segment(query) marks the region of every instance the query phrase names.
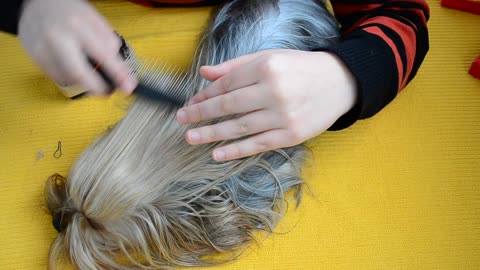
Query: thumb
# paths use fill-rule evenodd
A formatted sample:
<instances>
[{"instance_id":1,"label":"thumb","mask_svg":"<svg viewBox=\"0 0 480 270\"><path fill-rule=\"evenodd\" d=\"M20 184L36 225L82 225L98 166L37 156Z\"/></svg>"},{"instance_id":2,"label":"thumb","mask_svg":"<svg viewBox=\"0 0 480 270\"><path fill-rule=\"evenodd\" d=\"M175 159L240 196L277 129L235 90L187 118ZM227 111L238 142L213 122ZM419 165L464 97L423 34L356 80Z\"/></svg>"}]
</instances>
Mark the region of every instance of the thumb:
<instances>
[{"instance_id":1,"label":"thumb","mask_svg":"<svg viewBox=\"0 0 480 270\"><path fill-rule=\"evenodd\" d=\"M222 77L236 68L242 65L252 61L257 58L261 55L265 53L264 51L260 51L255 53L241 56L237 58L224 62L214 66L202 66L200 69L200 75L206 79L210 81L214 81Z\"/></svg>"}]
</instances>

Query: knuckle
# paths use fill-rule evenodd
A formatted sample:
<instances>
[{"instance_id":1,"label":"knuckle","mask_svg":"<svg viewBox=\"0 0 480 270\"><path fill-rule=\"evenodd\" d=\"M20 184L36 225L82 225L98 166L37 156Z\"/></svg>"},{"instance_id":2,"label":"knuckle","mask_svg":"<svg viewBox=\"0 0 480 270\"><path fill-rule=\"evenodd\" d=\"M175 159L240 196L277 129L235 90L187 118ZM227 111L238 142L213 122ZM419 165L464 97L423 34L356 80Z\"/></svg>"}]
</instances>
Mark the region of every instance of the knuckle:
<instances>
[{"instance_id":1,"label":"knuckle","mask_svg":"<svg viewBox=\"0 0 480 270\"><path fill-rule=\"evenodd\" d=\"M237 120L235 123L236 129L235 127L236 134L235 132L236 137L241 137L249 134L250 129L249 124L243 121Z\"/></svg>"},{"instance_id":2,"label":"knuckle","mask_svg":"<svg viewBox=\"0 0 480 270\"><path fill-rule=\"evenodd\" d=\"M221 113L225 114L229 114L232 112L232 108L234 108L235 104L235 99L233 95L231 95L225 94L227 95L223 95L220 99L220 108Z\"/></svg>"},{"instance_id":3,"label":"knuckle","mask_svg":"<svg viewBox=\"0 0 480 270\"><path fill-rule=\"evenodd\" d=\"M200 92L198 95L192 98L192 101L196 102L200 102L204 100L208 99L208 97L206 93L204 92Z\"/></svg>"},{"instance_id":4,"label":"knuckle","mask_svg":"<svg viewBox=\"0 0 480 270\"><path fill-rule=\"evenodd\" d=\"M272 148L272 143L268 141L264 140L257 140L255 144L256 151L254 152L263 152L268 150Z\"/></svg>"},{"instance_id":5,"label":"knuckle","mask_svg":"<svg viewBox=\"0 0 480 270\"><path fill-rule=\"evenodd\" d=\"M227 76L225 76L220 79L220 89L222 93L224 93L228 92L231 86L231 79Z\"/></svg>"},{"instance_id":6,"label":"knuckle","mask_svg":"<svg viewBox=\"0 0 480 270\"><path fill-rule=\"evenodd\" d=\"M293 112L289 111L284 112L285 120L288 126L295 126L297 121L296 122L296 118Z\"/></svg>"},{"instance_id":7,"label":"knuckle","mask_svg":"<svg viewBox=\"0 0 480 270\"><path fill-rule=\"evenodd\" d=\"M193 106L191 111L186 111L188 116L189 116L188 118L193 120L194 121L202 120L203 118L202 110L201 110L200 106L196 105L198 106Z\"/></svg>"},{"instance_id":8,"label":"knuckle","mask_svg":"<svg viewBox=\"0 0 480 270\"><path fill-rule=\"evenodd\" d=\"M216 140L217 132L216 133L215 128L211 127L209 128L205 128L204 132L203 133L205 137L206 140L208 141L212 141Z\"/></svg>"},{"instance_id":9,"label":"knuckle","mask_svg":"<svg viewBox=\"0 0 480 270\"><path fill-rule=\"evenodd\" d=\"M259 72L264 76L270 78L275 78L280 71L280 70L282 63L280 57L277 55L265 55L264 60L260 66L260 68Z\"/></svg>"},{"instance_id":10,"label":"knuckle","mask_svg":"<svg viewBox=\"0 0 480 270\"><path fill-rule=\"evenodd\" d=\"M196 102L204 97L205 94L204 91L201 91L196 94L192 96L191 100Z\"/></svg>"},{"instance_id":11,"label":"knuckle","mask_svg":"<svg viewBox=\"0 0 480 270\"><path fill-rule=\"evenodd\" d=\"M278 81L274 81L271 85L271 94L272 98L276 103L280 105L284 105L288 104L289 100L289 97L287 91L284 91L282 87Z\"/></svg>"}]
</instances>

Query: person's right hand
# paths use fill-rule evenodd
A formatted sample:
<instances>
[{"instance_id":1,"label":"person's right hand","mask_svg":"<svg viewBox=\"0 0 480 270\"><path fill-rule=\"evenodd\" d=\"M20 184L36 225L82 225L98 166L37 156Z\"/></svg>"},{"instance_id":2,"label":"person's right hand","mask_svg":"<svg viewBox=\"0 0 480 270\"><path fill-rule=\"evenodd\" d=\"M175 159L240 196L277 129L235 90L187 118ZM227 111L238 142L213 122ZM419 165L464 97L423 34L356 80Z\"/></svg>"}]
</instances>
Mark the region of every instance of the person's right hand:
<instances>
[{"instance_id":1,"label":"person's right hand","mask_svg":"<svg viewBox=\"0 0 480 270\"><path fill-rule=\"evenodd\" d=\"M43 71L60 86L80 86L93 95L104 95L109 88L107 84L94 69L87 59L87 55L102 67L105 72L122 92L130 94L136 86L137 82L129 73L126 65L118 53L122 42L107 22L87 1L81 0L26 0L20 17L18 35L23 46L34 62L38 64Z\"/></svg>"}]
</instances>

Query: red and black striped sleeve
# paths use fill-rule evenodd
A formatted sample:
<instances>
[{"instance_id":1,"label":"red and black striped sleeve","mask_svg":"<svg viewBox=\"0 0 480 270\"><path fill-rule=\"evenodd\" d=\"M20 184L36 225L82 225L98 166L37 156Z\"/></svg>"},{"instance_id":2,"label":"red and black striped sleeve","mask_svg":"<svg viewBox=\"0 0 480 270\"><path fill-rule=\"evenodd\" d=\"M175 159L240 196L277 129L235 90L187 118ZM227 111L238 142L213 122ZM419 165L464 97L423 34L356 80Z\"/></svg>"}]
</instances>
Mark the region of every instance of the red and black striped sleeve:
<instances>
[{"instance_id":1,"label":"red and black striped sleeve","mask_svg":"<svg viewBox=\"0 0 480 270\"><path fill-rule=\"evenodd\" d=\"M393 100L397 95L415 76L429 49L429 42L427 24L430 14L429 6L425 0L332 0L332 5L337 19L341 25L342 38L341 42L327 49L340 57L350 69L357 81L358 91L358 101L356 106L348 113L339 119L329 130L336 130L346 128L359 119L369 118L377 113Z\"/></svg>"}]
</instances>

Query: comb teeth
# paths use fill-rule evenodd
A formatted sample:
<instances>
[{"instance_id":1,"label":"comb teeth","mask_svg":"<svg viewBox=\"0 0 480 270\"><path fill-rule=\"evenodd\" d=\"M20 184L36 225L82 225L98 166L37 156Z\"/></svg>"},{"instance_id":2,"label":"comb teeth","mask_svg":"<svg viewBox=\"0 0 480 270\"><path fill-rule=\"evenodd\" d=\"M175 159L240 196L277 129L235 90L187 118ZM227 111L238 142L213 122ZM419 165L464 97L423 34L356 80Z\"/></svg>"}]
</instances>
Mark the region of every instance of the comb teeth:
<instances>
[{"instance_id":1,"label":"comb teeth","mask_svg":"<svg viewBox=\"0 0 480 270\"><path fill-rule=\"evenodd\" d=\"M189 98L189 94L194 90L190 88L193 80L179 68L165 63L161 63L157 60L137 59L133 53L126 60L126 62L131 74L136 74L139 84L133 93L152 99L160 101L164 101L177 106L183 106Z\"/></svg>"}]
</instances>

